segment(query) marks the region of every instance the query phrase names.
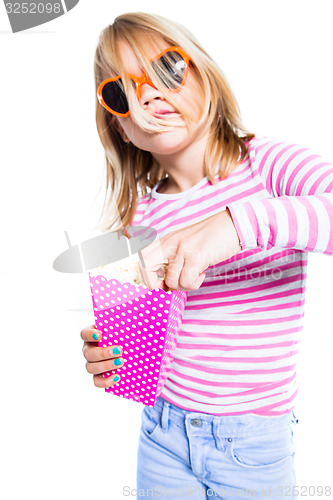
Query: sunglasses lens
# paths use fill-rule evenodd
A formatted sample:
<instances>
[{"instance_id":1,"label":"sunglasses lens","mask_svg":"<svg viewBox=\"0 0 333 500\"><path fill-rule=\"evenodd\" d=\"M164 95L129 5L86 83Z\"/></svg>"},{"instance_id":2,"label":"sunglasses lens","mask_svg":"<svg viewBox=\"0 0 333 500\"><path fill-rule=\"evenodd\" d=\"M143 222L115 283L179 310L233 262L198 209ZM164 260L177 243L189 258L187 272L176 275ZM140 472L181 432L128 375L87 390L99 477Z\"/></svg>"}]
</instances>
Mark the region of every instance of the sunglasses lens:
<instances>
[{"instance_id":1,"label":"sunglasses lens","mask_svg":"<svg viewBox=\"0 0 333 500\"><path fill-rule=\"evenodd\" d=\"M103 99L109 108L118 113L122 114L126 114L129 110L128 103L122 84L121 79L119 79L114 81L106 83L102 90L102 95Z\"/></svg>"},{"instance_id":2,"label":"sunglasses lens","mask_svg":"<svg viewBox=\"0 0 333 500\"><path fill-rule=\"evenodd\" d=\"M151 63L153 69L163 84L165 86L170 89L174 89L179 87L182 83L184 79L186 68L186 63L182 56L178 52L174 51L168 51L162 56Z\"/></svg>"}]
</instances>

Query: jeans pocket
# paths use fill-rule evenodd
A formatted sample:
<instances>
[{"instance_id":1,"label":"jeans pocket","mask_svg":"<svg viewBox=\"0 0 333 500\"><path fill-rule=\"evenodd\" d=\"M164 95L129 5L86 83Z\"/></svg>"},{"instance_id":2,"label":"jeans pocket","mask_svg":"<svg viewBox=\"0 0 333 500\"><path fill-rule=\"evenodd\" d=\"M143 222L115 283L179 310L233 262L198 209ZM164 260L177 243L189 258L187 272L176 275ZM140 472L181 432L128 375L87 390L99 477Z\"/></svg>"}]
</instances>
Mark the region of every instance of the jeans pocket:
<instances>
[{"instance_id":1,"label":"jeans pocket","mask_svg":"<svg viewBox=\"0 0 333 500\"><path fill-rule=\"evenodd\" d=\"M145 407L142 413L142 423L141 427L143 431L148 437L152 437L155 433L159 426L159 420L160 420L158 412L153 408L149 407Z\"/></svg>"},{"instance_id":2,"label":"jeans pocket","mask_svg":"<svg viewBox=\"0 0 333 500\"><path fill-rule=\"evenodd\" d=\"M295 453L295 447L293 441L293 435L290 425L286 426L257 434L256 435L255 430L251 436L241 437L237 437L232 440L230 451L232 459L239 465L246 468L258 469L276 466L291 459Z\"/></svg>"}]
</instances>

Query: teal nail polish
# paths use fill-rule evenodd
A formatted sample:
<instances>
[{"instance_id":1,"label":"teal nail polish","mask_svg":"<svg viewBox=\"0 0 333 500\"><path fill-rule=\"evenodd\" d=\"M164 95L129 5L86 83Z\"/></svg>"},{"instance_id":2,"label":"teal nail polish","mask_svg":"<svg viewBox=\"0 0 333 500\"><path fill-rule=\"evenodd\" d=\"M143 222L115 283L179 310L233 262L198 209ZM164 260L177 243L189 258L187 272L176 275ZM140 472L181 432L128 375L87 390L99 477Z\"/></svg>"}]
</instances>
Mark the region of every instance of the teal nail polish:
<instances>
[{"instance_id":1,"label":"teal nail polish","mask_svg":"<svg viewBox=\"0 0 333 500\"><path fill-rule=\"evenodd\" d=\"M113 380L116 382L121 379L120 378L118 375L117 375L116 375Z\"/></svg>"},{"instance_id":2,"label":"teal nail polish","mask_svg":"<svg viewBox=\"0 0 333 500\"><path fill-rule=\"evenodd\" d=\"M120 354L121 351L120 351L118 347L114 347L113 350L113 354Z\"/></svg>"},{"instance_id":3,"label":"teal nail polish","mask_svg":"<svg viewBox=\"0 0 333 500\"><path fill-rule=\"evenodd\" d=\"M95 333L93 333L92 337L94 340L98 340L98 335Z\"/></svg>"},{"instance_id":4,"label":"teal nail polish","mask_svg":"<svg viewBox=\"0 0 333 500\"><path fill-rule=\"evenodd\" d=\"M115 359L114 362L114 364L117 366L121 365L122 361L122 360L118 358L119 359Z\"/></svg>"}]
</instances>

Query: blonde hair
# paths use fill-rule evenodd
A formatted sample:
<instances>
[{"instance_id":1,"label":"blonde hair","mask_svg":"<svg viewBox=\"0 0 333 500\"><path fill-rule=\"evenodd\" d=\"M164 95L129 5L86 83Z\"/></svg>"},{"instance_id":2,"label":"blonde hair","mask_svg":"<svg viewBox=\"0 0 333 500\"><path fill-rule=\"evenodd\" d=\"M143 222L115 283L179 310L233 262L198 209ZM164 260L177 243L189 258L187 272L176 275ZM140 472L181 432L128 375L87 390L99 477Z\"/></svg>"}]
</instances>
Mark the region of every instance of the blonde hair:
<instances>
[{"instance_id":1,"label":"blonde hair","mask_svg":"<svg viewBox=\"0 0 333 500\"><path fill-rule=\"evenodd\" d=\"M100 83L107 78L120 74L129 100L132 119L144 130L155 133L164 130L168 126L167 121L148 118L139 105L117 52L117 44L121 41L126 41L145 68L149 62L145 55L147 44L151 45L158 39L165 41L171 46L179 46L189 55L191 67L199 80L203 93L202 110L198 125L206 123L210 133L204 160L204 171L211 183L215 184L216 166L219 165L218 175L223 179L242 162L247 153L246 142L252 139L255 135L246 131L241 122L240 114L237 102L222 72L189 31L178 23L159 16L145 13L128 13L119 16L101 32L95 54L94 66L96 93ZM106 163L106 192L99 226L102 230L117 229L130 225L135 214L138 197L146 195L158 182L166 177L166 173L150 153L139 149L131 143L125 143L115 123L116 118L101 105L96 96L96 122L99 136L105 151ZM157 85L156 75L149 73L153 83ZM173 104L172 92L166 98ZM186 117L178 103L177 109ZM163 94L167 91L159 89Z\"/></svg>"}]
</instances>

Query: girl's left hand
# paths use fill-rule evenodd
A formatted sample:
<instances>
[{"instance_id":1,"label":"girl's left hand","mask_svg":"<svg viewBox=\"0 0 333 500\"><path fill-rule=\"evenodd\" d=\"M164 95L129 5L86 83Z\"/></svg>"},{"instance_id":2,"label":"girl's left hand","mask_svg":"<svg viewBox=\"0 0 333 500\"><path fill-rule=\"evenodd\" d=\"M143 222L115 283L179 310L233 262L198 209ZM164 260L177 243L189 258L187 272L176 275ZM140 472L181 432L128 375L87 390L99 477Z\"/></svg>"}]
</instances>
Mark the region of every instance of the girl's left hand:
<instances>
[{"instance_id":1,"label":"girl's left hand","mask_svg":"<svg viewBox=\"0 0 333 500\"><path fill-rule=\"evenodd\" d=\"M151 288L177 289L185 291L198 289L206 277L204 272L207 268L230 258L241 251L240 241L228 208L200 222L179 230L170 233L157 240L139 252L141 262L139 266L145 284ZM159 277L158 273L167 263L167 271L164 278Z\"/></svg>"}]
</instances>

